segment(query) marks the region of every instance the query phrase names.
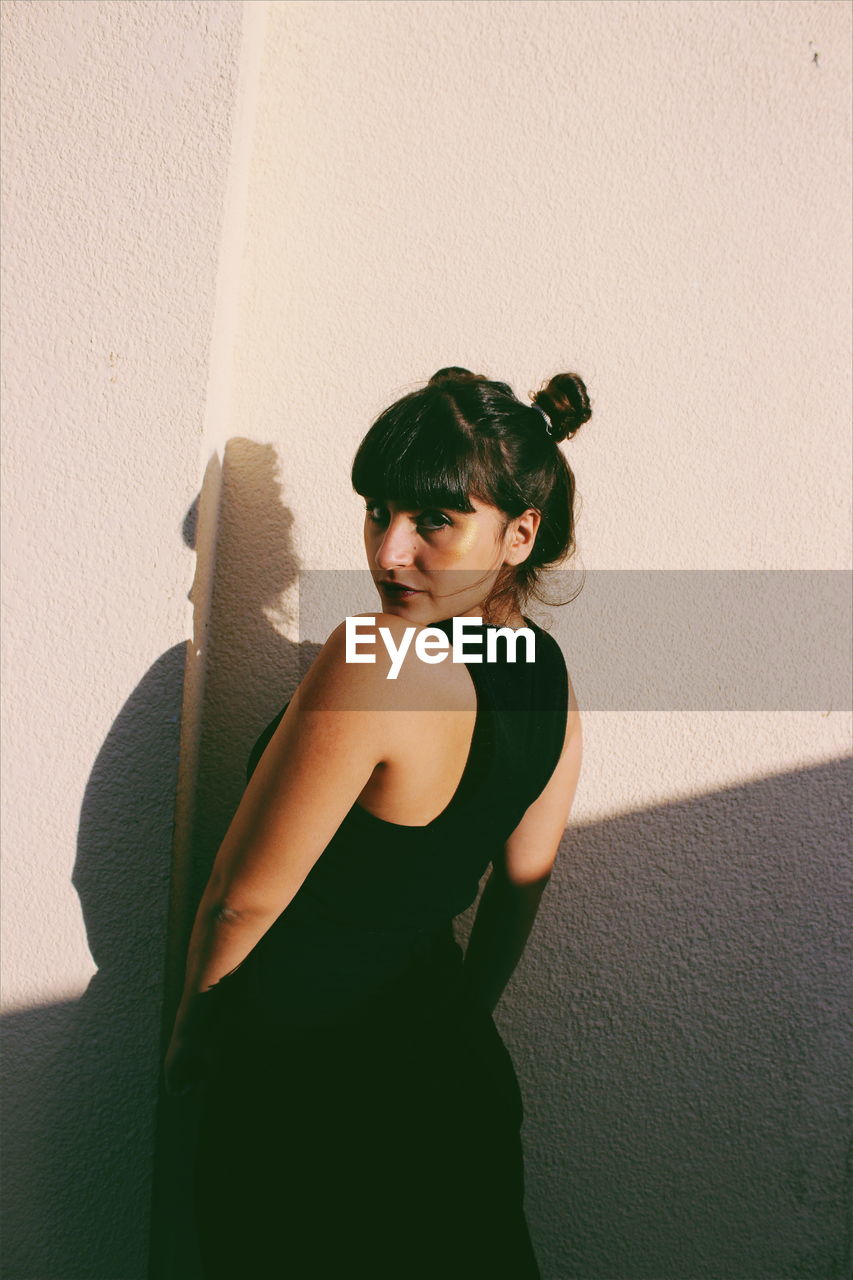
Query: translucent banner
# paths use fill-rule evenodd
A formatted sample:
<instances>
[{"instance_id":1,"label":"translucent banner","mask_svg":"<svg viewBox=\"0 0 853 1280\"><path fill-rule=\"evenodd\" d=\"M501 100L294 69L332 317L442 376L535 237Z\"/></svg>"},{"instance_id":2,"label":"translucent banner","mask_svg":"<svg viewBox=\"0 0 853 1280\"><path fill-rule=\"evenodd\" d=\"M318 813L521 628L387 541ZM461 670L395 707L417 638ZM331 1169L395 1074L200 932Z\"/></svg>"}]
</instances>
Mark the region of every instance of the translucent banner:
<instances>
[{"instance_id":1,"label":"translucent banner","mask_svg":"<svg viewBox=\"0 0 853 1280\"><path fill-rule=\"evenodd\" d=\"M595 570L550 572L541 582L541 592L556 604L546 606L530 598L522 614L547 632L561 648L582 710L623 710L850 711L853 701L853 575L844 570ZM414 629L405 661L419 661L415 643L418 630L439 620L472 613L471 601L483 597L470 571L424 575L412 570L388 575L417 590L408 596L381 594L368 570L320 570L300 572L298 595L301 676L331 632L348 617L394 614ZM467 643L467 653L477 652L476 644ZM498 662L506 652L498 645Z\"/></svg>"}]
</instances>

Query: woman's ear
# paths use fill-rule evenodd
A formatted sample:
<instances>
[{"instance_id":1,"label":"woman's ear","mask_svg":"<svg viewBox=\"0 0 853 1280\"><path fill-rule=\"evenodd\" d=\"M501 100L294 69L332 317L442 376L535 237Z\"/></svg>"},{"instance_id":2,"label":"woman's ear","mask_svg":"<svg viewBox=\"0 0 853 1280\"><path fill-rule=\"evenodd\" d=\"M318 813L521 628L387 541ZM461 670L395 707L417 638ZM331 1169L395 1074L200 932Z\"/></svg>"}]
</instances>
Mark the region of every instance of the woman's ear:
<instances>
[{"instance_id":1,"label":"woman's ear","mask_svg":"<svg viewBox=\"0 0 853 1280\"><path fill-rule=\"evenodd\" d=\"M504 563L514 565L522 564L532 552L541 518L541 513L534 508L530 508L512 522L510 530L507 535L507 542Z\"/></svg>"}]
</instances>

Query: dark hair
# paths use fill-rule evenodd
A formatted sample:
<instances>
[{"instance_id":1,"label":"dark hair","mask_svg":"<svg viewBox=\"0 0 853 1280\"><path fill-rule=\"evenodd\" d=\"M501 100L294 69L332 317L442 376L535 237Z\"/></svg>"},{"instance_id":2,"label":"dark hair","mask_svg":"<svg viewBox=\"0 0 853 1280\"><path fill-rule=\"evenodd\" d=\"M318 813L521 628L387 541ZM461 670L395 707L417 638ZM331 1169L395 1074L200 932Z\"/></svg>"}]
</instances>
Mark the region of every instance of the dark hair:
<instances>
[{"instance_id":1,"label":"dark hair","mask_svg":"<svg viewBox=\"0 0 853 1280\"><path fill-rule=\"evenodd\" d=\"M409 508L442 507L467 513L474 510L469 494L505 513L504 532L511 520L532 507L541 513L535 544L525 561L500 573L484 607L488 616L498 601L506 601L522 612L530 595L550 604L537 590L542 571L560 564L574 549L574 475L557 443L571 437L592 414L584 382L576 373L558 373L533 396L532 405L518 400L510 386L455 366L436 371L425 386L398 399L375 419L356 452L351 474L353 488L362 496L396 501Z\"/></svg>"}]
</instances>

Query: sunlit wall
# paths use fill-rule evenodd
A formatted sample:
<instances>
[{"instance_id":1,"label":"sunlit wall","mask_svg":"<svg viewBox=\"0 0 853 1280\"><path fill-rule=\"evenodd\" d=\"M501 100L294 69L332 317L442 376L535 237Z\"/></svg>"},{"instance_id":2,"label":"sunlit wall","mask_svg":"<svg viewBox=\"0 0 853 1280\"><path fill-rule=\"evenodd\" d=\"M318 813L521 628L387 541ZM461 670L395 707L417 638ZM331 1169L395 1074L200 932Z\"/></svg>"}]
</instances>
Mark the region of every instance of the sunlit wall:
<instances>
[{"instance_id":1,"label":"sunlit wall","mask_svg":"<svg viewBox=\"0 0 853 1280\"><path fill-rule=\"evenodd\" d=\"M185 914L239 794L247 747L292 691L301 658L325 637L299 624L300 575L363 568L360 506L348 483L352 452L375 413L443 365L460 364L510 382L521 397L555 371L574 368L587 380L595 414L566 449L581 493L577 557L594 589L596 570L842 570L850 566L850 8L832 2L505 1L89 3L4 5L4 810L4 952L8 1199L5 1274L130 1280L145 1275L161 997L173 978ZM845 967L841 943L850 706L726 710L723 671L719 709L585 710L585 766L572 820L529 947L496 1013L524 1093L528 1215L545 1280L824 1280L845 1275ZM166 1175L186 1134L161 1111L154 1273L189 1280L193 1263L180 1198ZM553 620L582 704L592 676L572 653L573 605ZM713 625L727 627L723 589ZM172 850L172 934L166 930Z\"/></svg>"}]
</instances>

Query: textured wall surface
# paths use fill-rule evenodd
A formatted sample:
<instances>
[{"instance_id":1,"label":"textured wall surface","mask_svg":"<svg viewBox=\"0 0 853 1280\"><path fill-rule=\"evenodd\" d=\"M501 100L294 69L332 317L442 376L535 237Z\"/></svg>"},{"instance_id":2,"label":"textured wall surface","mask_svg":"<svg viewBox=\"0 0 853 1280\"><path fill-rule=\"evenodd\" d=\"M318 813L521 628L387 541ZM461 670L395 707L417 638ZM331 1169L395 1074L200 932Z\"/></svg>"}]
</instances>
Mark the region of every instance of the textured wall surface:
<instances>
[{"instance_id":1,"label":"textured wall surface","mask_svg":"<svg viewBox=\"0 0 853 1280\"><path fill-rule=\"evenodd\" d=\"M194 565L192 508L204 470L202 451L225 183L230 162L234 90L238 71L242 6L235 3L37 3L3 5L4 392L3 543L5 580L3 773L4 1191L3 1274L10 1280L136 1280L146 1274L167 899L183 681Z\"/></svg>"},{"instance_id":2,"label":"textured wall surface","mask_svg":"<svg viewBox=\"0 0 853 1280\"><path fill-rule=\"evenodd\" d=\"M363 568L360 501L349 489L350 458L375 413L444 364L459 363L511 382L520 396L558 369L576 368L589 383L595 416L566 450L580 486L579 559L585 568L838 569L850 565L850 8L831 2L342 0L269 4L253 112L241 115L241 79L260 50L244 36L261 3L86 2L4 5L4 753L5 1200L4 1274L12 1280L135 1280L144 1275L169 864L181 729L176 935L240 794L247 748L323 638L299 628L300 572ZM585 713L585 766L572 820L530 944L496 1014L524 1093L528 1215L545 1280L843 1280L849 1267L847 968L843 945L850 714L820 711ZM178 1205L164 1194L157 1279L189 1280L195 1266ZM558 630L573 675L570 607ZM161 1135L161 1165L175 1153L174 1133Z\"/></svg>"},{"instance_id":3,"label":"textured wall surface","mask_svg":"<svg viewBox=\"0 0 853 1280\"><path fill-rule=\"evenodd\" d=\"M461 364L510 381L520 396L559 368L579 369L593 396L594 418L566 448L581 494L578 559L588 569L836 569L850 566L850 8L834 3L293 3L271 5L260 85L240 339L235 437L227 466L208 692L207 839L211 848L237 793L248 742L292 690L295 655L325 637L295 625L300 572L362 567L360 502L349 487L349 465L361 435L380 408L445 364ZM545 1280L821 1280L847 1275L845 990L841 915L845 892L844 756L850 749L850 714L823 706L813 711L591 712L585 716L585 763L574 815L529 948L496 1014L525 1093L528 1212ZM572 607L558 626L571 671ZM234 756L223 773L222 737L230 728ZM727 627L723 589L710 623Z\"/></svg>"}]
</instances>

